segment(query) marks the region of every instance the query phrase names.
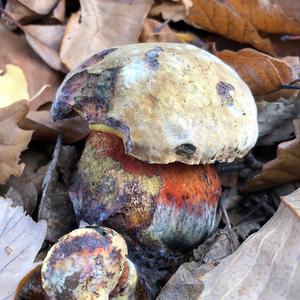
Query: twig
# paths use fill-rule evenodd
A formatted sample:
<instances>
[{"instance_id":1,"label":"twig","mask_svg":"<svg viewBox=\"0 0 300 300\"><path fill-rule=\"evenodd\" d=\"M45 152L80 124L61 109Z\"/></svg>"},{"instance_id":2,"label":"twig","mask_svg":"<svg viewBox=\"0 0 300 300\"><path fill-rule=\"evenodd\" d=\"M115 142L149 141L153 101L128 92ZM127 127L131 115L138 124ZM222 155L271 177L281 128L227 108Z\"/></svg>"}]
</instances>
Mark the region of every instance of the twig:
<instances>
[{"instance_id":1,"label":"twig","mask_svg":"<svg viewBox=\"0 0 300 300\"><path fill-rule=\"evenodd\" d=\"M285 35L280 38L282 42L283 41L284 43L284 41L299 40L300 40L300 35L293 36L289 35Z\"/></svg>"},{"instance_id":2,"label":"twig","mask_svg":"<svg viewBox=\"0 0 300 300\"><path fill-rule=\"evenodd\" d=\"M41 214L42 214L44 206L45 206L48 201L48 200L54 192L54 191L58 176L57 167L58 162L62 146L63 134L59 132L54 150L53 155L52 161L51 161L47 171L44 178L42 188L43 186L43 191L38 214L38 219L42 218Z\"/></svg>"},{"instance_id":3,"label":"twig","mask_svg":"<svg viewBox=\"0 0 300 300\"><path fill-rule=\"evenodd\" d=\"M224 204L224 201L228 195L229 194L227 190L225 190L220 200L220 207L222 214L222 219L225 224L226 224L226 228L228 232L229 236L230 244L231 248L231 252L233 253L235 249L234 237L233 236L233 231L229 217L227 213L227 211Z\"/></svg>"}]
</instances>

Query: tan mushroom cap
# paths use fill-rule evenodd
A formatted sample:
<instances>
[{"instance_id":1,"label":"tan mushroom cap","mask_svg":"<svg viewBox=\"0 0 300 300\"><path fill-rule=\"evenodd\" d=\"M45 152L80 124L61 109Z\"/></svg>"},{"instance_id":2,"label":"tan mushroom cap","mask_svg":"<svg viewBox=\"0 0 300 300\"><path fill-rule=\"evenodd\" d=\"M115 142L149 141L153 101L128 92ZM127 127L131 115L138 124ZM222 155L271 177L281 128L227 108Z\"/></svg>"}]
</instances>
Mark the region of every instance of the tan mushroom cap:
<instances>
[{"instance_id":1,"label":"tan mushroom cap","mask_svg":"<svg viewBox=\"0 0 300 300\"><path fill-rule=\"evenodd\" d=\"M211 54L194 46L186 44L154 43L121 46L105 50L91 57L71 72L67 77L58 91L52 110L53 120L65 118L73 109L89 122L92 129L102 131L110 131L120 135L123 139L127 154L151 163L168 163L176 161L191 164L231 161L238 157L243 157L254 146L258 133L256 104L248 87L233 69Z\"/></svg>"},{"instance_id":2,"label":"tan mushroom cap","mask_svg":"<svg viewBox=\"0 0 300 300\"><path fill-rule=\"evenodd\" d=\"M43 288L50 299L64 299L103 300L109 298L109 294L116 286L121 275L126 261L127 249L126 243L122 236L112 229L104 227L90 227L77 229L63 236L59 240L49 251L43 263L41 271L42 282Z\"/></svg>"}]
</instances>

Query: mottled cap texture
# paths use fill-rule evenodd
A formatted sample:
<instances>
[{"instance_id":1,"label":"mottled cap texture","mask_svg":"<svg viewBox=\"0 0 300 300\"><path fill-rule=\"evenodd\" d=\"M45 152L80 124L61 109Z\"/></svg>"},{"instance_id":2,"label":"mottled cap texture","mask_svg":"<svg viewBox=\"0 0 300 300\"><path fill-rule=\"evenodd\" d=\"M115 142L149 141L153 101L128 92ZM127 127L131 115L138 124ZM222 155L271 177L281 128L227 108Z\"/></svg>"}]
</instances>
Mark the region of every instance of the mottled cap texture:
<instances>
[{"instance_id":1,"label":"mottled cap texture","mask_svg":"<svg viewBox=\"0 0 300 300\"><path fill-rule=\"evenodd\" d=\"M90 57L68 74L58 91L52 109L52 119L56 120L70 117L76 112L88 121L92 130L111 132L123 138L126 153L144 161L163 164L178 161L188 164L223 162L229 162L238 157L243 157L255 144L258 132L256 103L248 87L233 69L211 54L194 46L186 44L158 43L147 43L122 46L104 50Z\"/></svg>"},{"instance_id":2,"label":"mottled cap texture","mask_svg":"<svg viewBox=\"0 0 300 300\"><path fill-rule=\"evenodd\" d=\"M122 273L126 260L127 250L127 246L123 237L113 230L105 227L90 227L77 229L63 236L59 240L48 252L42 266L41 273L43 288L50 299L86 300L107 299L110 292L115 288Z\"/></svg>"}]
</instances>

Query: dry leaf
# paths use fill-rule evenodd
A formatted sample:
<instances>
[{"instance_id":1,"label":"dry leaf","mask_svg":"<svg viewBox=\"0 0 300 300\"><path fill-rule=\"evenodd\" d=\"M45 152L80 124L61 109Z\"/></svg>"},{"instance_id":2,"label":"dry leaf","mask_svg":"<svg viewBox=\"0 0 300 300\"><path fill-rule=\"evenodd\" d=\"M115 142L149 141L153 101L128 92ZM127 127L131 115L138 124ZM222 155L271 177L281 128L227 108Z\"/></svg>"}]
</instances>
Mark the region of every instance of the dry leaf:
<instances>
[{"instance_id":1,"label":"dry leaf","mask_svg":"<svg viewBox=\"0 0 300 300\"><path fill-rule=\"evenodd\" d=\"M52 14L52 18L53 18L57 20L61 23L63 24L65 20L66 8L66 0L59 0L59 1L54 9Z\"/></svg>"},{"instance_id":2,"label":"dry leaf","mask_svg":"<svg viewBox=\"0 0 300 300\"><path fill-rule=\"evenodd\" d=\"M176 299L197 299L214 300L218 299L243 300L275 299L298 300L300 292L300 263L299 259L300 239L300 188L288 196L282 198L282 202L276 214L256 233L250 236L234 253L223 260L217 267L203 275L203 272L193 272L195 275L192 282L189 277L184 278L178 271L172 278L174 284L167 284L157 299L159 300ZM188 295L196 295L189 298Z\"/></svg>"},{"instance_id":3,"label":"dry leaf","mask_svg":"<svg viewBox=\"0 0 300 300\"><path fill-rule=\"evenodd\" d=\"M164 0L160 2L162 3L157 4L152 7L150 12L149 15L155 17L160 16L164 19L167 20L171 20L175 22L182 20L187 16L190 8L193 4L193 0Z\"/></svg>"},{"instance_id":4,"label":"dry leaf","mask_svg":"<svg viewBox=\"0 0 300 300\"><path fill-rule=\"evenodd\" d=\"M139 39L139 42L145 43L146 42L172 42L176 43L180 42L176 35L176 33L166 24L161 23L153 19L147 18L144 23L142 29Z\"/></svg>"},{"instance_id":5,"label":"dry leaf","mask_svg":"<svg viewBox=\"0 0 300 300\"><path fill-rule=\"evenodd\" d=\"M78 141L82 139L88 135L89 131L87 122L83 121L81 117L74 117L66 120L58 121L54 123L51 118L51 115L49 111L30 111L23 120L19 124L21 128L28 130L34 130L33 139L42 140L56 140L58 132L62 132L64 137L64 142L69 143L73 143Z\"/></svg>"},{"instance_id":6,"label":"dry leaf","mask_svg":"<svg viewBox=\"0 0 300 300\"><path fill-rule=\"evenodd\" d=\"M27 99L29 98L27 81L25 75L20 67L14 65L8 64L5 71L0 74L0 108L10 105L21 99Z\"/></svg>"},{"instance_id":7,"label":"dry leaf","mask_svg":"<svg viewBox=\"0 0 300 300\"><path fill-rule=\"evenodd\" d=\"M287 59L278 59L249 48L245 48L237 52L226 50L213 53L236 70L241 77L248 85L255 96L265 95L278 89L280 85L289 83L298 78L298 69L300 64L299 57L294 57Z\"/></svg>"},{"instance_id":8,"label":"dry leaf","mask_svg":"<svg viewBox=\"0 0 300 300\"><path fill-rule=\"evenodd\" d=\"M30 98L35 97L40 104L53 100L57 89L61 82L61 75L48 67L33 51L28 45L24 37L18 36L10 32L4 31L1 34L1 41L0 64L0 70L6 70L6 65L11 65L18 66L23 72L26 78L28 86L28 94ZM40 93L38 97L35 96Z\"/></svg>"},{"instance_id":9,"label":"dry leaf","mask_svg":"<svg viewBox=\"0 0 300 300\"><path fill-rule=\"evenodd\" d=\"M189 14L185 21L195 27L204 29L213 32L215 32L230 39L232 39L241 43L248 43L252 45L256 48L268 53L273 53L272 45L268 39L263 39L259 34L256 29L231 3L233 0L228 1L208 0L193 0L193 6L189 9Z\"/></svg>"},{"instance_id":10,"label":"dry leaf","mask_svg":"<svg viewBox=\"0 0 300 300\"><path fill-rule=\"evenodd\" d=\"M30 141L32 135L32 131L23 130L18 127L17 123L22 120L27 113L29 109L28 108L27 101L22 100L11 105L0 109L0 184L4 184L7 179L12 175L16 176L20 176L24 168L24 164L18 164L19 160L20 153L27 148L27 146Z\"/></svg>"},{"instance_id":11,"label":"dry leaf","mask_svg":"<svg viewBox=\"0 0 300 300\"><path fill-rule=\"evenodd\" d=\"M81 11L76 13L71 16L68 22L65 35L62 43L60 55L62 61L68 69L72 69L77 64L88 56L103 49L118 45L133 43L137 42L143 22L149 11L153 1L151 0L129 0L119 1L109 0L105 1L89 0L81 0Z\"/></svg>"},{"instance_id":12,"label":"dry leaf","mask_svg":"<svg viewBox=\"0 0 300 300\"><path fill-rule=\"evenodd\" d=\"M34 130L34 134L33 138L39 140L56 140L58 132L62 132L64 136L64 142L69 143L73 143L78 141L82 139L88 135L90 131L87 122L83 121L81 117L74 117L66 120L58 121L54 123L51 118L51 115L49 111L30 111L26 116L26 118L19 124L23 129Z\"/></svg>"},{"instance_id":13,"label":"dry leaf","mask_svg":"<svg viewBox=\"0 0 300 300\"><path fill-rule=\"evenodd\" d=\"M47 225L45 221L41 221L38 223L34 222L31 217L25 215L22 207L11 207L11 200L0 197L0 299L13 299L18 283L34 266L34 260L45 238Z\"/></svg>"},{"instance_id":14,"label":"dry leaf","mask_svg":"<svg viewBox=\"0 0 300 300\"><path fill-rule=\"evenodd\" d=\"M35 16L36 18L36 13L31 10L27 7L22 4L17 0L7 0L7 2L5 8L5 12L10 16L16 21L22 21L26 20L27 21L33 19Z\"/></svg>"},{"instance_id":15,"label":"dry leaf","mask_svg":"<svg viewBox=\"0 0 300 300\"><path fill-rule=\"evenodd\" d=\"M257 175L248 183L244 189L245 192L256 191L279 185L292 182L300 179L300 119L294 120L295 132L296 138L290 141L284 142L278 145L277 153L277 157L264 165L261 173Z\"/></svg>"},{"instance_id":16,"label":"dry leaf","mask_svg":"<svg viewBox=\"0 0 300 300\"><path fill-rule=\"evenodd\" d=\"M62 65L60 60L59 53L61 43L64 33L65 27L61 25L28 25L26 26L22 26L21 28L24 32L27 40L29 44L40 57L52 68L56 70L66 72Z\"/></svg>"},{"instance_id":17,"label":"dry leaf","mask_svg":"<svg viewBox=\"0 0 300 300\"><path fill-rule=\"evenodd\" d=\"M273 53L273 48L269 39L264 39L258 32L296 34L300 34L300 22L284 14L283 10L277 1L265 0L249 0L251 1L235 0L222 1L214 0L193 0L193 4L186 21L196 27L200 27L209 31L218 33L226 37L242 43L248 43L258 49L268 53Z\"/></svg>"},{"instance_id":18,"label":"dry leaf","mask_svg":"<svg viewBox=\"0 0 300 300\"><path fill-rule=\"evenodd\" d=\"M277 0L277 1L281 7L287 17L293 18L300 22L300 3L299 1L291 0Z\"/></svg>"},{"instance_id":19,"label":"dry leaf","mask_svg":"<svg viewBox=\"0 0 300 300\"><path fill-rule=\"evenodd\" d=\"M284 1L272 0L250 0L246 1L242 0L229 0L228 2L235 8L242 17L250 21L253 26L257 29L257 31L269 33L275 33L300 34L300 20L297 21L295 18L289 16L291 12L289 8L289 14L285 14L284 10L281 6ZM288 5L284 8L288 11ZM300 7L298 2L298 7Z\"/></svg>"},{"instance_id":20,"label":"dry leaf","mask_svg":"<svg viewBox=\"0 0 300 300\"><path fill-rule=\"evenodd\" d=\"M37 14L44 15L48 14L54 7L57 4L58 0L42 0L44 1L38 0L18 0L19 2L31 10L37 13Z\"/></svg>"}]
</instances>

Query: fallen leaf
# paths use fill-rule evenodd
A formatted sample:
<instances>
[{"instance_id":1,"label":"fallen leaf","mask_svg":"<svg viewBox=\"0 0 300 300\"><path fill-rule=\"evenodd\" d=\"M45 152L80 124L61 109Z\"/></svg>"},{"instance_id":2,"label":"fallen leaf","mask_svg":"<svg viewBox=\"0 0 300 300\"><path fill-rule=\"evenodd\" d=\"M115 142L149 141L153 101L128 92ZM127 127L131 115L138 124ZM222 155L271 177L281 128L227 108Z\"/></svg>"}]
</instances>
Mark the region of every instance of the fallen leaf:
<instances>
[{"instance_id":1,"label":"fallen leaf","mask_svg":"<svg viewBox=\"0 0 300 300\"><path fill-rule=\"evenodd\" d=\"M30 111L26 116L19 124L20 127L26 130L34 130L33 139L40 140L56 140L58 132L62 132L64 137L64 142L69 143L73 143L81 140L89 134L89 128L87 122L83 121L81 117L75 117L55 122L52 121L50 111L41 111Z\"/></svg>"},{"instance_id":2,"label":"fallen leaf","mask_svg":"<svg viewBox=\"0 0 300 300\"><path fill-rule=\"evenodd\" d=\"M6 65L14 65L21 69L25 76L28 87L28 94L30 99L34 97L36 102L39 102L39 106L43 103L53 100L57 89L61 82L61 75L48 67L34 52L27 43L25 37L17 35L7 31L2 31L1 36L0 70L6 70ZM40 93L42 89L44 91ZM17 100L23 100L21 98Z\"/></svg>"},{"instance_id":3,"label":"fallen leaf","mask_svg":"<svg viewBox=\"0 0 300 300\"><path fill-rule=\"evenodd\" d=\"M66 8L66 0L59 0L59 1L56 6L53 10L52 14L52 18L57 20L58 21L63 24L65 20Z\"/></svg>"},{"instance_id":4,"label":"fallen leaf","mask_svg":"<svg viewBox=\"0 0 300 300\"><path fill-rule=\"evenodd\" d=\"M31 217L25 215L21 206L13 207L11 205L11 200L0 197L0 299L13 299L18 283L34 266L34 260L43 243L46 233L47 226L45 221L41 221L37 223L33 221Z\"/></svg>"},{"instance_id":5,"label":"fallen leaf","mask_svg":"<svg viewBox=\"0 0 300 300\"><path fill-rule=\"evenodd\" d=\"M18 0L19 2L31 10L37 13L37 14L44 15L48 14L54 7L57 4L58 0L46 0L42 1L38 0Z\"/></svg>"},{"instance_id":6,"label":"fallen leaf","mask_svg":"<svg viewBox=\"0 0 300 300\"><path fill-rule=\"evenodd\" d=\"M31 10L27 7L22 4L17 0L7 0L5 8L5 12L10 16L11 16L13 20L22 22L31 20L35 18L37 14L33 11ZM10 22L10 20L6 20L9 22Z\"/></svg>"},{"instance_id":7,"label":"fallen leaf","mask_svg":"<svg viewBox=\"0 0 300 300\"><path fill-rule=\"evenodd\" d=\"M300 245L300 188L290 195L283 197L280 206L274 216L256 233L252 235L231 255L226 258L215 268L204 274L197 269L192 272L193 276L183 276L180 268L174 275L158 297L158 300L176 299L203 299L207 300L224 299L236 300L271 299L278 299L299 300L300 288L299 282L300 278L299 251Z\"/></svg>"},{"instance_id":8,"label":"fallen leaf","mask_svg":"<svg viewBox=\"0 0 300 300\"><path fill-rule=\"evenodd\" d=\"M25 150L27 146L31 139L32 131L23 130L18 127L17 123L22 120L27 113L29 109L27 103L27 101L23 100L10 105L6 107L0 109L0 184L4 184L7 179L12 175L16 176L20 176L24 168L24 164L18 164L19 160L20 153Z\"/></svg>"},{"instance_id":9,"label":"fallen leaf","mask_svg":"<svg viewBox=\"0 0 300 300\"><path fill-rule=\"evenodd\" d=\"M299 109L296 104L297 102L294 100L283 100L276 102L257 102L258 113L258 117L259 137L256 145L262 146L263 145L274 145L293 137L294 132L294 128L293 121L296 117Z\"/></svg>"},{"instance_id":10,"label":"fallen leaf","mask_svg":"<svg viewBox=\"0 0 300 300\"><path fill-rule=\"evenodd\" d=\"M235 8L242 17L250 21L253 26L260 32L274 33L300 34L300 20L297 21L295 18L290 16L291 10L289 9L289 14L285 14L285 12L288 8L286 5L285 10L282 8L283 1L273 0L251 0L247 1L241 0L229 0L228 2ZM300 7L298 2L297 6ZM295 14L297 13L295 10Z\"/></svg>"},{"instance_id":11,"label":"fallen leaf","mask_svg":"<svg viewBox=\"0 0 300 300\"><path fill-rule=\"evenodd\" d=\"M164 24L153 19L147 18L144 23L141 32L139 39L139 42L143 43L150 42L172 42L176 43L180 42L176 35L176 31L175 33L167 24Z\"/></svg>"},{"instance_id":12,"label":"fallen leaf","mask_svg":"<svg viewBox=\"0 0 300 300\"><path fill-rule=\"evenodd\" d=\"M211 32L215 32L223 36L241 43L247 43L262 51L269 53L273 53L272 45L269 40L261 37L256 29L247 18L232 5L233 0L226 1L210 0L193 0L193 6L190 8L189 13L185 21L191 25L198 28L204 29Z\"/></svg>"},{"instance_id":13,"label":"fallen leaf","mask_svg":"<svg viewBox=\"0 0 300 300\"><path fill-rule=\"evenodd\" d=\"M299 1L291 0L277 0L277 1L287 17L296 19L299 23L300 21L300 3Z\"/></svg>"},{"instance_id":14,"label":"fallen leaf","mask_svg":"<svg viewBox=\"0 0 300 300\"><path fill-rule=\"evenodd\" d=\"M62 39L64 34L65 27L61 25L27 25L21 27L25 34L27 40L29 44L33 49L49 66L55 70L64 72L68 72L62 65L60 60L59 53L60 48Z\"/></svg>"},{"instance_id":15,"label":"fallen leaf","mask_svg":"<svg viewBox=\"0 0 300 300\"><path fill-rule=\"evenodd\" d=\"M149 14L150 16L157 17L161 16L164 20L171 20L175 22L177 22L184 19L188 14L190 8L193 4L192 0L164 0L153 6Z\"/></svg>"},{"instance_id":16,"label":"fallen leaf","mask_svg":"<svg viewBox=\"0 0 300 300\"><path fill-rule=\"evenodd\" d=\"M294 57L291 59L287 60L276 58L250 48L246 48L236 52L228 50L213 53L216 55L226 63L235 69L241 77L248 85L255 96L265 95L278 89L283 84L287 84L298 78L298 72L297 65L300 66L299 57ZM264 99L268 100L269 98Z\"/></svg>"},{"instance_id":17,"label":"fallen leaf","mask_svg":"<svg viewBox=\"0 0 300 300\"><path fill-rule=\"evenodd\" d=\"M10 105L19 100L24 99L29 99L28 88L28 84L24 73L20 67L10 64L8 64L5 71L0 74L0 108Z\"/></svg>"},{"instance_id":18,"label":"fallen leaf","mask_svg":"<svg viewBox=\"0 0 300 300\"><path fill-rule=\"evenodd\" d=\"M144 23L141 32L139 39L139 42L143 43L148 42L159 42L184 43L188 43L192 44L196 46L207 50L207 45L196 35L190 32L178 32L174 31L170 28L168 24L162 23L150 18L147 18Z\"/></svg>"},{"instance_id":19,"label":"fallen leaf","mask_svg":"<svg viewBox=\"0 0 300 300\"><path fill-rule=\"evenodd\" d=\"M91 0L80 0L81 11L71 15L67 25L65 35L62 42L60 56L62 61L68 69L72 69L77 64L90 55L103 49L118 45L133 43L137 42L142 25L149 11L153 1L151 0L126 0L117 2L112 0L103 1Z\"/></svg>"},{"instance_id":20,"label":"fallen leaf","mask_svg":"<svg viewBox=\"0 0 300 300\"><path fill-rule=\"evenodd\" d=\"M264 164L262 171L248 182L244 189L245 192L251 192L260 190L283 184L292 182L300 179L300 119L294 120L295 132L296 138L290 141L284 142L278 145L277 154L276 158Z\"/></svg>"}]
</instances>

